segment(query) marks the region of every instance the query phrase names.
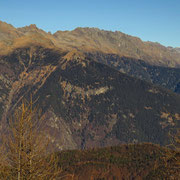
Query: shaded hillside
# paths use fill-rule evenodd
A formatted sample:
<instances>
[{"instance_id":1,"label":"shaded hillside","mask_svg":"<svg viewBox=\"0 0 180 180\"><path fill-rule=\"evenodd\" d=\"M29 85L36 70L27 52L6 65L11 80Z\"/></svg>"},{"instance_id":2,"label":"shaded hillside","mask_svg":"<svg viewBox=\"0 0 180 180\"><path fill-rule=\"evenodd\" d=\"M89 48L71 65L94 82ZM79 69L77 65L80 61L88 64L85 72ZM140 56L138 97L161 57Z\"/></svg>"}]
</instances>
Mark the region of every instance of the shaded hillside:
<instances>
[{"instance_id":1,"label":"shaded hillside","mask_svg":"<svg viewBox=\"0 0 180 180\"><path fill-rule=\"evenodd\" d=\"M179 89L180 77L180 69L178 68L173 68L158 66L154 66L147 63L146 62L139 59L135 59L124 57L120 57L117 55L113 54L109 54L95 53L93 54L91 53L86 54L92 58L90 59L93 59L98 62L103 63L121 72L140 79L145 80L154 84L159 85L166 88L178 93L180 92L178 89Z\"/></svg>"},{"instance_id":2,"label":"shaded hillside","mask_svg":"<svg viewBox=\"0 0 180 180\"><path fill-rule=\"evenodd\" d=\"M128 145L104 148L100 149L94 149L83 151L73 150L75 151L64 151L59 154L59 162L63 168L64 174L68 174L64 179L72 179L72 178L69 174L73 176L73 180L74 179L82 180L87 179L101 180L99 179L108 180L139 179L175 179L175 180L180 178L180 168L178 164L180 161L180 154L152 144L143 144L139 145Z\"/></svg>"},{"instance_id":3,"label":"shaded hillside","mask_svg":"<svg viewBox=\"0 0 180 180\"><path fill-rule=\"evenodd\" d=\"M38 106L42 108L42 117L46 124L47 135L58 149L68 149L96 147L100 147L110 145L117 145L123 143L151 142L163 145L169 144L169 139L168 132L179 126L180 121L180 96L162 88L153 85L149 83L126 75L106 65L96 62L90 57L77 51L71 52L55 51L55 50L38 46L31 46L17 49L8 55L0 57L0 98L1 122L5 125L7 120L24 97L28 97L32 94Z\"/></svg>"},{"instance_id":4,"label":"shaded hillside","mask_svg":"<svg viewBox=\"0 0 180 180\"><path fill-rule=\"evenodd\" d=\"M176 94L177 93L180 93L180 83L178 83L175 89Z\"/></svg>"}]
</instances>

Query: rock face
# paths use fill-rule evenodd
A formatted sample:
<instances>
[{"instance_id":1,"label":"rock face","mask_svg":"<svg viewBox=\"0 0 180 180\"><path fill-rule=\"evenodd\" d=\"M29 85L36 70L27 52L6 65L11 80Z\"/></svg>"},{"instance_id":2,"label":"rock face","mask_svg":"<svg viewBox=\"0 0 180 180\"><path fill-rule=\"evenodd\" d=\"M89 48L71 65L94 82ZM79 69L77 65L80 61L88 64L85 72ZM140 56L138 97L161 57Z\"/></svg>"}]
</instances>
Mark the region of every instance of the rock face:
<instances>
[{"instance_id":1,"label":"rock face","mask_svg":"<svg viewBox=\"0 0 180 180\"><path fill-rule=\"evenodd\" d=\"M66 52L32 45L33 46L16 49L12 53L0 57L0 111L2 127L23 98L27 98L31 95L37 100L36 103L42 110L42 117L46 123L46 127L47 135L58 149L70 149L109 146L123 143L152 142L164 145L169 143L168 132L180 126L180 96L163 88L155 86L149 83L127 75L104 64L95 61L94 56L77 52Z\"/></svg>"},{"instance_id":2,"label":"rock face","mask_svg":"<svg viewBox=\"0 0 180 180\"><path fill-rule=\"evenodd\" d=\"M180 48L179 47L174 49L177 51L180 52Z\"/></svg>"}]
</instances>

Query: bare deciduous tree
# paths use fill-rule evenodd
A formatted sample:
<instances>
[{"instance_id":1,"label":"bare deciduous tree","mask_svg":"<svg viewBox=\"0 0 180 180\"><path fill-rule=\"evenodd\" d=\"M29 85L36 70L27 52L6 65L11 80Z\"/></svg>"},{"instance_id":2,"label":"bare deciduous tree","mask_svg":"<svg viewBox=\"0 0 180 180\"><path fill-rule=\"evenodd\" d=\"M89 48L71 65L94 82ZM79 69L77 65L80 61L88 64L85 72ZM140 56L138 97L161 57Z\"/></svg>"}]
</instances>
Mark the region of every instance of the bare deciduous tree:
<instances>
[{"instance_id":1,"label":"bare deciduous tree","mask_svg":"<svg viewBox=\"0 0 180 180\"><path fill-rule=\"evenodd\" d=\"M40 127L44 122L38 118L38 112L36 108L33 108L32 100L29 102L23 101L20 107L15 111L14 115L9 122L9 126L8 131L2 139L2 145L0 150L1 156L0 171L0 175L3 179L32 180L37 180L41 179L46 180L54 179L60 175L61 169L58 165L58 161L57 156L53 153L48 153L49 140L47 139L46 134L41 131Z\"/></svg>"}]
</instances>

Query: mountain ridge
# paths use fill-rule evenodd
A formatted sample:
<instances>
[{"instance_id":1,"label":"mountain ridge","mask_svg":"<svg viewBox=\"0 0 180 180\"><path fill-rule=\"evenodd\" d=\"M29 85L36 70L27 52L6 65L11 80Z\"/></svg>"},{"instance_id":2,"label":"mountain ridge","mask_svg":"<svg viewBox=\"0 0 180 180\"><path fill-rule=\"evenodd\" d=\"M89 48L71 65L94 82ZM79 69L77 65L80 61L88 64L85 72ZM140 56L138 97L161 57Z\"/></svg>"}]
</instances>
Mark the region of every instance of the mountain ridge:
<instances>
[{"instance_id":1,"label":"mountain ridge","mask_svg":"<svg viewBox=\"0 0 180 180\"><path fill-rule=\"evenodd\" d=\"M180 52L175 48L170 48L163 46L159 43L147 42L142 41L140 38L127 35L119 31L114 32L110 31L101 30L97 28L77 28L71 31L58 31L53 34L44 31L40 29L35 25L26 26L21 28L15 28L11 25L7 25L7 23L0 21L0 32L2 36L0 43L0 47L3 47L3 42L6 45L4 49L13 45L14 38L18 41L22 41L24 37L28 36L30 38L32 34L36 34L37 41L40 41L42 39L46 39L52 45L58 48L70 51L75 49L80 51L87 52L95 52L99 51L105 53L116 54L120 56L130 57L136 59L140 59L152 64L157 65L169 67L180 67ZM8 31L4 31L3 27L7 27ZM15 37L9 36L9 31ZM22 39L16 39L20 37Z\"/></svg>"}]
</instances>

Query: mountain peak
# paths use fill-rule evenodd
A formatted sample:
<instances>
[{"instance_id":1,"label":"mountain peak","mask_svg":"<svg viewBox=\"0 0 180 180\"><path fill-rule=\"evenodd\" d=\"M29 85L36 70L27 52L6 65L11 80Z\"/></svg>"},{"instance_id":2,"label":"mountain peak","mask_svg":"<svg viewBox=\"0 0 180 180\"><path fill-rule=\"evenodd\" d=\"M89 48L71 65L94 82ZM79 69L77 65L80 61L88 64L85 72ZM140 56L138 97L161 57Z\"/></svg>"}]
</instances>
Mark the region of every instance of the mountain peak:
<instances>
[{"instance_id":1,"label":"mountain peak","mask_svg":"<svg viewBox=\"0 0 180 180\"><path fill-rule=\"evenodd\" d=\"M2 21L0 21L0 32L5 33L8 31L8 32L12 31L16 31L16 28L12 26L12 25Z\"/></svg>"},{"instance_id":2,"label":"mountain peak","mask_svg":"<svg viewBox=\"0 0 180 180\"><path fill-rule=\"evenodd\" d=\"M19 28L17 29L20 30L22 32L36 31L40 30L40 28L39 30L35 24L29 24L31 25Z\"/></svg>"},{"instance_id":3,"label":"mountain peak","mask_svg":"<svg viewBox=\"0 0 180 180\"><path fill-rule=\"evenodd\" d=\"M38 29L36 25L34 24L30 24L28 27L32 29Z\"/></svg>"},{"instance_id":4,"label":"mountain peak","mask_svg":"<svg viewBox=\"0 0 180 180\"><path fill-rule=\"evenodd\" d=\"M5 26L8 27L14 28L12 25L7 23L0 20L0 27L4 26L5 28Z\"/></svg>"}]
</instances>

